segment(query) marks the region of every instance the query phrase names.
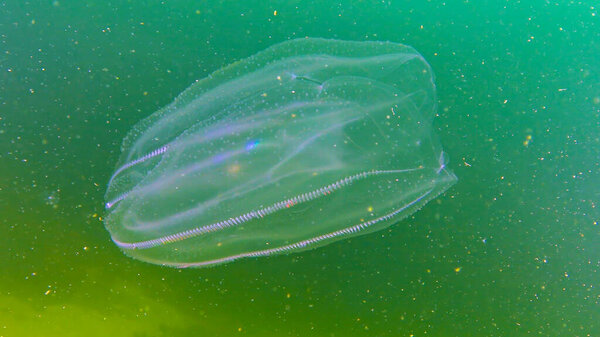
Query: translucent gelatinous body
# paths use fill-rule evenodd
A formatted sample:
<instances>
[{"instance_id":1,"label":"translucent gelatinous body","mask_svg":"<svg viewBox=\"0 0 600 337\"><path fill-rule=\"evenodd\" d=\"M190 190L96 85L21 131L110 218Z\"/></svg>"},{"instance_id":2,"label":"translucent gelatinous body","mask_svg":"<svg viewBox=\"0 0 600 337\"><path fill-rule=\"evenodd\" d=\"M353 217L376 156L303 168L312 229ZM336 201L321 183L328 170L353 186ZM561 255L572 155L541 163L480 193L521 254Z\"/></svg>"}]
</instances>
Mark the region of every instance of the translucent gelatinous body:
<instances>
[{"instance_id":1,"label":"translucent gelatinous body","mask_svg":"<svg viewBox=\"0 0 600 337\"><path fill-rule=\"evenodd\" d=\"M414 49L400 44L380 42L352 42L317 39L299 39L282 43L228 66L193 84L171 104L138 123L124 140L122 157L110 180L106 196L106 225L115 243L129 255L148 262L181 267L213 265L245 257L255 257L312 248L346 237L380 230L411 214L452 185L457 179L445 166L445 157L431 126L435 105L435 87L430 66Z\"/></svg>"}]
</instances>

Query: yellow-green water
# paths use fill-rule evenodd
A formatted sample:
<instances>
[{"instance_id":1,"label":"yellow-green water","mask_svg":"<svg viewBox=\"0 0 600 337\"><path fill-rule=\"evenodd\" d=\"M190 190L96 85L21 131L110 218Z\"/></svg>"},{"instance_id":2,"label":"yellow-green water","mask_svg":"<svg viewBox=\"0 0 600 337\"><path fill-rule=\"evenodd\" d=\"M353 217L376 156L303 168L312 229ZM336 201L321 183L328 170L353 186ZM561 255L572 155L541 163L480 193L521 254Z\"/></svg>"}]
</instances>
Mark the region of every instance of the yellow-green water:
<instances>
[{"instance_id":1,"label":"yellow-green water","mask_svg":"<svg viewBox=\"0 0 600 337\"><path fill-rule=\"evenodd\" d=\"M132 1L0 1L0 336L517 336L600 336L600 212L597 205L600 199L600 11L593 1L559 3L498 1L431 2L417 1L310 1L136 2ZM298 254L246 260L214 268L182 270L158 267L125 257L112 242L102 223L105 187L119 156L122 138L135 122L165 105L193 82L221 67L284 40L304 36L357 40L387 40L411 45L423 54L436 73L440 113L433 122L459 181L449 191L412 216L387 230Z\"/></svg>"}]
</instances>

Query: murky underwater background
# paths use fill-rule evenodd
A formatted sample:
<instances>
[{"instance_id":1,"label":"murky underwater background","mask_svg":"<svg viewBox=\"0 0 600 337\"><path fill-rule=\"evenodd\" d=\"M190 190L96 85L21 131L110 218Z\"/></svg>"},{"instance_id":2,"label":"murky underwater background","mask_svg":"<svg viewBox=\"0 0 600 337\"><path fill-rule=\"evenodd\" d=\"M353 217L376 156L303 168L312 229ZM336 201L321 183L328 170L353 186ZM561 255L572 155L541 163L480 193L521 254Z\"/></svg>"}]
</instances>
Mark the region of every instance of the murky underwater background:
<instances>
[{"instance_id":1,"label":"murky underwater background","mask_svg":"<svg viewBox=\"0 0 600 337\"><path fill-rule=\"evenodd\" d=\"M600 336L600 202L600 13L595 2L465 1L461 2L385 1L287 1L136 2L132 1L0 1L0 336L525 336ZM386 230L298 254L246 260L214 268L182 270L154 266L125 257L112 242L102 223L105 186L115 167L123 137L134 123L165 105L196 80L221 67L284 40L304 36L357 40L387 40L411 45L424 55L436 73L440 111L433 123L459 182L416 214Z\"/></svg>"}]
</instances>

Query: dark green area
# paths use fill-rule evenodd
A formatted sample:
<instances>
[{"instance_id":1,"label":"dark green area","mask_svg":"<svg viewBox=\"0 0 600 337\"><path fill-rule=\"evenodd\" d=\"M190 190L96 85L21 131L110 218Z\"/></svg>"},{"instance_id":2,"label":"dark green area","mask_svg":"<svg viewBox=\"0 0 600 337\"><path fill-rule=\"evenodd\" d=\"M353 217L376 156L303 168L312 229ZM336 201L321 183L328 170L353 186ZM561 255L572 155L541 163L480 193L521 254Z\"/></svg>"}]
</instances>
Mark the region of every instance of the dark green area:
<instances>
[{"instance_id":1,"label":"dark green area","mask_svg":"<svg viewBox=\"0 0 600 337\"><path fill-rule=\"evenodd\" d=\"M600 12L594 2L549 2L483 1L463 2L383 1L275 1L171 2L147 1L1 1L0 6L0 284L0 336L201 336L524 336L594 336L600 334L600 213L598 209L600 178ZM412 45L425 56L437 75L439 115L433 122L460 182L445 194L413 216L386 231L294 255L244 261L212 269L178 270L158 267L129 259L112 243L101 221L106 183L118 159L122 137L135 122L168 103L194 81L219 68L283 40L303 36L358 40L387 40Z\"/></svg>"}]
</instances>

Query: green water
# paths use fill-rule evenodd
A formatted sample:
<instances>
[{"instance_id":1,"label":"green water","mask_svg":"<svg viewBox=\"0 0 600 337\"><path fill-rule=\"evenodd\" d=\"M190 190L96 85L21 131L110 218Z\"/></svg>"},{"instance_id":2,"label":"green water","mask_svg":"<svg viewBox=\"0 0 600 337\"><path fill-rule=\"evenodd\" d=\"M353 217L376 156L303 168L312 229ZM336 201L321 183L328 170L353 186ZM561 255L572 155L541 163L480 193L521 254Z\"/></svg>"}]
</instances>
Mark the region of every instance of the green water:
<instances>
[{"instance_id":1,"label":"green water","mask_svg":"<svg viewBox=\"0 0 600 337\"><path fill-rule=\"evenodd\" d=\"M9 1L0 1L0 336L587 336L600 336L600 191L600 11L596 2L502 2L346 1L342 2L258 1L193 2L125 1ZM433 123L459 182L416 214L385 230L298 254L246 260L210 269L182 270L159 267L125 257L112 242L102 222L105 187L119 157L121 139L134 123L165 105L193 82L221 67L283 40L305 36L355 40L387 40L411 45L423 54L436 73L440 111Z\"/></svg>"}]
</instances>

